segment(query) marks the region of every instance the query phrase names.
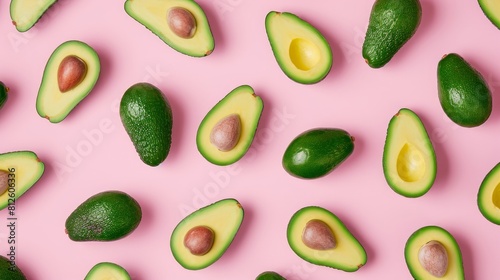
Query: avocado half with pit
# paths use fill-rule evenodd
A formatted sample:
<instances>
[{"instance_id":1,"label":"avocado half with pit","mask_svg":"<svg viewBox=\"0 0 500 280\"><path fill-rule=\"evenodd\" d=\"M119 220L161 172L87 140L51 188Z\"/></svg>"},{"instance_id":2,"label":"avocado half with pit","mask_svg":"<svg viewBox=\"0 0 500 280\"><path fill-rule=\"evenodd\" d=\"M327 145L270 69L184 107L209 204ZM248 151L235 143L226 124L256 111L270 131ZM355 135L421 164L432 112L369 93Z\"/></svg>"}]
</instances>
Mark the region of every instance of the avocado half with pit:
<instances>
[{"instance_id":1,"label":"avocado half with pit","mask_svg":"<svg viewBox=\"0 0 500 280\"><path fill-rule=\"evenodd\" d=\"M170 239L170 246L172 254L178 263L185 268L191 270L197 270L205 268L217 261L224 253L230 245L237 233L243 220L244 212L242 205L235 199L230 198L221 200L197 210L186 217L175 227Z\"/></svg>"},{"instance_id":2,"label":"avocado half with pit","mask_svg":"<svg viewBox=\"0 0 500 280\"><path fill-rule=\"evenodd\" d=\"M287 229L287 239L290 247L301 258L313 264L330 267L348 272L354 272L366 264L367 260L367 255L365 250L360 243L337 216L328 210L317 206L309 206L301 209L294 214L290 220Z\"/></svg>"},{"instance_id":3,"label":"avocado half with pit","mask_svg":"<svg viewBox=\"0 0 500 280\"><path fill-rule=\"evenodd\" d=\"M11 152L0 154L0 210L4 209L10 204L16 201L40 179L44 172L44 164L33 151L16 151L15 152Z\"/></svg>"},{"instance_id":4,"label":"avocado half with pit","mask_svg":"<svg viewBox=\"0 0 500 280\"><path fill-rule=\"evenodd\" d=\"M10 7L10 16L14 25L19 32L24 32L29 30L36 24L49 8L57 2L57 0L36 0L38 1L30 0L11 0Z\"/></svg>"},{"instance_id":5,"label":"avocado half with pit","mask_svg":"<svg viewBox=\"0 0 500 280\"><path fill-rule=\"evenodd\" d=\"M437 169L437 163L434 149L431 141L423 124L418 115L408 108L402 108L391 119L387 131L383 154L383 170L385 178L390 187L397 193L403 196L413 198L422 196L429 191L435 181Z\"/></svg>"},{"instance_id":6,"label":"avocado half with pit","mask_svg":"<svg viewBox=\"0 0 500 280\"><path fill-rule=\"evenodd\" d=\"M287 76L294 81L303 84L312 84L317 83L325 78L329 73L333 63L333 57L330 45L321 32L309 23L296 15L288 12L282 12L272 11L267 14L265 21L266 33L276 60L279 66L285 74Z\"/></svg>"},{"instance_id":7,"label":"avocado half with pit","mask_svg":"<svg viewBox=\"0 0 500 280\"><path fill-rule=\"evenodd\" d=\"M113 280L130 280L131 278L128 272L121 266L115 263L109 262L102 262L93 266L87 274L83 280L108 280L106 279Z\"/></svg>"},{"instance_id":8,"label":"avocado half with pit","mask_svg":"<svg viewBox=\"0 0 500 280\"><path fill-rule=\"evenodd\" d=\"M194 0L127 0L125 3L125 10L128 15L150 30L169 46L179 52L192 57L202 57L207 56L213 52L215 45L208 19L203 9Z\"/></svg>"},{"instance_id":9,"label":"avocado half with pit","mask_svg":"<svg viewBox=\"0 0 500 280\"><path fill-rule=\"evenodd\" d=\"M500 163L497 163L488 173L483 180L479 188L477 199L477 203L480 211L485 218L491 222L495 224L500 225Z\"/></svg>"},{"instance_id":10,"label":"avocado half with pit","mask_svg":"<svg viewBox=\"0 0 500 280\"><path fill-rule=\"evenodd\" d=\"M478 0L478 2L483 12L486 16L496 27L500 29L500 2L496 0Z\"/></svg>"},{"instance_id":11,"label":"avocado half with pit","mask_svg":"<svg viewBox=\"0 0 500 280\"><path fill-rule=\"evenodd\" d=\"M459 246L454 237L446 230L438 226L426 226L419 229L412 234L407 241L404 250L406 263L410 272L414 279L419 280L465 280L461 251Z\"/></svg>"},{"instance_id":12,"label":"avocado half with pit","mask_svg":"<svg viewBox=\"0 0 500 280\"><path fill-rule=\"evenodd\" d=\"M53 123L58 123L65 119L70 112L92 91L100 75L100 60L98 55L94 49L84 42L73 40L64 42L56 48L50 57L45 67L36 102L36 108L39 115Z\"/></svg>"},{"instance_id":13,"label":"avocado half with pit","mask_svg":"<svg viewBox=\"0 0 500 280\"><path fill-rule=\"evenodd\" d=\"M257 129L264 105L262 99L256 95L252 87L245 84L234 89L215 105L207 114L201 122L198 128L196 142L197 148L204 158L210 162L217 165L228 165L237 161L243 157L250 147L255 135Z\"/></svg>"}]
</instances>

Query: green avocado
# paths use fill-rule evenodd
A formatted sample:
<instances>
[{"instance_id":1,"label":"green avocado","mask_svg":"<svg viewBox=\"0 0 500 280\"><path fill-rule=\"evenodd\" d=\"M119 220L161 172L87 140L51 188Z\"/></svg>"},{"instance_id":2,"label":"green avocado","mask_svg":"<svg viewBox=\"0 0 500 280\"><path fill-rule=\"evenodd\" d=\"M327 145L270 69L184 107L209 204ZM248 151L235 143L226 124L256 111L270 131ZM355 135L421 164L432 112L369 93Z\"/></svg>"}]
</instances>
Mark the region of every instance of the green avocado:
<instances>
[{"instance_id":1,"label":"green avocado","mask_svg":"<svg viewBox=\"0 0 500 280\"><path fill-rule=\"evenodd\" d=\"M479 188L477 199L477 203L480 211L485 218L491 222L495 224L500 225L500 163L497 163L488 173L483 180Z\"/></svg>"},{"instance_id":2,"label":"green avocado","mask_svg":"<svg viewBox=\"0 0 500 280\"><path fill-rule=\"evenodd\" d=\"M478 2L483 12L486 16L496 27L500 29L500 2L496 0L478 0Z\"/></svg>"},{"instance_id":3,"label":"green avocado","mask_svg":"<svg viewBox=\"0 0 500 280\"><path fill-rule=\"evenodd\" d=\"M362 56L370 67L374 68L378 68L382 67L390 61L394 56L408 41L415 33L420 24L422 13L422 9L419 0L376 0L372 7L369 22L362 48Z\"/></svg>"},{"instance_id":4,"label":"green avocado","mask_svg":"<svg viewBox=\"0 0 500 280\"><path fill-rule=\"evenodd\" d=\"M55 4L58 0L39 0L35 1L31 0L11 0L10 5L10 16L14 25L19 32L23 32L27 31L33 27L51 6Z\"/></svg>"},{"instance_id":5,"label":"green avocado","mask_svg":"<svg viewBox=\"0 0 500 280\"><path fill-rule=\"evenodd\" d=\"M45 168L44 164L33 151L16 151L15 152L11 152L0 154L0 210L5 208L14 203L40 179L44 172Z\"/></svg>"},{"instance_id":6,"label":"green avocado","mask_svg":"<svg viewBox=\"0 0 500 280\"><path fill-rule=\"evenodd\" d=\"M149 166L157 166L165 160L169 153L171 147L173 118L171 107L167 99L159 89L153 85L148 83L137 83L128 88L122 97L120 105L120 115L122 123L132 142L141 160Z\"/></svg>"},{"instance_id":7,"label":"green avocado","mask_svg":"<svg viewBox=\"0 0 500 280\"><path fill-rule=\"evenodd\" d=\"M435 153L432 143L423 124L418 115L409 109L403 107L391 119L387 131L383 154L383 170L385 178L390 187L397 193L404 196L413 198L424 195L432 186L435 180L437 171L437 165Z\"/></svg>"},{"instance_id":8,"label":"green avocado","mask_svg":"<svg viewBox=\"0 0 500 280\"><path fill-rule=\"evenodd\" d=\"M199 4L192 0L127 0L125 3L125 11L131 17L151 31L172 48L183 54L194 57L202 57L207 56L212 53L215 47L214 38L206 14Z\"/></svg>"},{"instance_id":9,"label":"green avocado","mask_svg":"<svg viewBox=\"0 0 500 280\"><path fill-rule=\"evenodd\" d=\"M466 127L475 127L484 123L489 117L492 111L492 99L491 92L486 82L481 74L459 55L455 53L451 53L446 55L439 61L437 69L438 93L440 103L445 113L452 121L461 126Z\"/></svg>"},{"instance_id":10,"label":"green avocado","mask_svg":"<svg viewBox=\"0 0 500 280\"><path fill-rule=\"evenodd\" d=\"M110 262L102 262L93 266L87 274L83 280L131 280L129 273L121 266L117 264Z\"/></svg>"},{"instance_id":11,"label":"green avocado","mask_svg":"<svg viewBox=\"0 0 500 280\"><path fill-rule=\"evenodd\" d=\"M426 226L419 229L412 234L407 241L404 250L406 264L413 278L417 280L465 280L461 251L459 246L454 237L446 230L438 226Z\"/></svg>"},{"instance_id":12,"label":"green avocado","mask_svg":"<svg viewBox=\"0 0 500 280\"><path fill-rule=\"evenodd\" d=\"M272 11L267 14L265 21L266 33L276 60L282 71L291 79L296 82L304 84L312 84L317 83L324 79L329 73L333 63L332 51L328 42L319 30L306 21L294 14L287 12L280 12Z\"/></svg>"},{"instance_id":13,"label":"green avocado","mask_svg":"<svg viewBox=\"0 0 500 280\"><path fill-rule=\"evenodd\" d=\"M308 179L318 178L326 175L330 173L350 156L354 149L354 138L347 131L336 128L315 128L302 133L293 139L286 149L282 159L282 164L285 170L291 175L299 178Z\"/></svg>"},{"instance_id":14,"label":"green avocado","mask_svg":"<svg viewBox=\"0 0 500 280\"><path fill-rule=\"evenodd\" d=\"M229 198L221 200L197 210L184 218L175 228L172 233L170 240L170 247L173 255L177 262L183 267L190 270L197 270L205 268L217 261L224 253L231 244L239 229L244 217L244 210L240 203L235 199Z\"/></svg>"},{"instance_id":15,"label":"green avocado","mask_svg":"<svg viewBox=\"0 0 500 280\"><path fill-rule=\"evenodd\" d=\"M279 274L273 271L265 271L258 275L255 280L285 280L287 279L283 277Z\"/></svg>"},{"instance_id":16,"label":"green avocado","mask_svg":"<svg viewBox=\"0 0 500 280\"><path fill-rule=\"evenodd\" d=\"M8 94L9 88L5 86L5 84L4 83L0 81L0 110L3 107L8 99Z\"/></svg>"},{"instance_id":17,"label":"green avocado","mask_svg":"<svg viewBox=\"0 0 500 280\"><path fill-rule=\"evenodd\" d=\"M298 256L312 264L324 266L349 272L354 272L366 264L367 260L367 255L365 250L358 240L357 240L338 217L328 210L317 206L309 206L301 209L294 214L290 220L287 229L287 239L290 247Z\"/></svg>"},{"instance_id":18,"label":"green avocado","mask_svg":"<svg viewBox=\"0 0 500 280\"><path fill-rule=\"evenodd\" d=\"M120 239L132 233L138 226L142 218L142 214L141 207L135 199L126 193L120 191L113 190L98 193L92 196L79 205L67 218L65 224L66 232L71 240L76 241L112 241Z\"/></svg>"},{"instance_id":19,"label":"green avocado","mask_svg":"<svg viewBox=\"0 0 500 280\"><path fill-rule=\"evenodd\" d=\"M94 49L84 42L74 40L64 42L55 49L49 59L45 67L36 102L36 108L39 115L53 123L58 123L65 119L70 112L91 92L98 80L100 73L100 60L98 55Z\"/></svg>"},{"instance_id":20,"label":"green avocado","mask_svg":"<svg viewBox=\"0 0 500 280\"><path fill-rule=\"evenodd\" d=\"M17 265L12 265L12 264L8 257L2 256L0 256L0 280L25 280L27 279L23 273Z\"/></svg>"},{"instance_id":21,"label":"green avocado","mask_svg":"<svg viewBox=\"0 0 500 280\"><path fill-rule=\"evenodd\" d=\"M237 161L243 157L250 147L255 135L264 106L261 98L255 94L253 88L247 85L243 85L234 89L221 100L209 111L201 122L198 129L196 140L197 148L203 157L213 164L220 165L228 165Z\"/></svg>"}]
</instances>

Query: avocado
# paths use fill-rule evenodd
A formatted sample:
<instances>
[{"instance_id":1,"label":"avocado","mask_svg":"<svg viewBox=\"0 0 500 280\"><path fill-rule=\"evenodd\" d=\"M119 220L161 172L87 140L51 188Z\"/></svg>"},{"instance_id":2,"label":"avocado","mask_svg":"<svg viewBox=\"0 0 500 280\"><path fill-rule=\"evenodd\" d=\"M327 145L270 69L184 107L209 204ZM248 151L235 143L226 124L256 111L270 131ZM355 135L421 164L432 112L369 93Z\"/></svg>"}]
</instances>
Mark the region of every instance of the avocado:
<instances>
[{"instance_id":1,"label":"avocado","mask_svg":"<svg viewBox=\"0 0 500 280\"><path fill-rule=\"evenodd\" d=\"M483 12L486 16L496 27L500 29L500 3L496 0L478 0L478 2Z\"/></svg>"},{"instance_id":2,"label":"avocado","mask_svg":"<svg viewBox=\"0 0 500 280\"><path fill-rule=\"evenodd\" d=\"M301 258L313 264L329 267L349 272L354 272L366 264L367 260L367 255L365 250L359 242L352 234L338 217L327 209L317 206L307 206L297 211L291 218L288 224L287 231L287 239L290 247Z\"/></svg>"},{"instance_id":3,"label":"avocado","mask_svg":"<svg viewBox=\"0 0 500 280\"><path fill-rule=\"evenodd\" d=\"M142 218L142 213L141 208L136 200L125 192L113 190L98 193L92 196L79 205L67 218L65 224L66 232L71 240L76 241L112 241L120 239L132 233L138 226Z\"/></svg>"},{"instance_id":4,"label":"avocado","mask_svg":"<svg viewBox=\"0 0 500 280\"><path fill-rule=\"evenodd\" d=\"M328 42L319 30L306 21L294 14L287 12L282 12L270 11L267 15L265 21L265 25L267 36L277 63L286 76L296 82L304 84L312 84L317 83L324 79L329 73L333 63L333 58L332 51Z\"/></svg>"},{"instance_id":5,"label":"avocado","mask_svg":"<svg viewBox=\"0 0 500 280\"><path fill-rule=\"evenodd\" d=\"M0 110L3 107L8 99L8 94L9 88L5 86L5 84L4 83L0 81Z\"/></svg>"},{"instance_id":6,"label":"avocado","mask_svg":"<svg viewBox=\"0 0 500 280\"><path fill-rule=\"evenodd\" d=\"M141 24L151 31L173 49L183 54L194 57L202 57L207 56L213 52L215 46L214 39L206 14L199 4L192 0L127 0L124 7L127 14Z\"/></svg>"},{"instance_id":7,"label":"avocado","mask_svg":"<svg viewBox=\"0 0 500 280\"><path fill-rule=\"evenodd\" d=\"M23 32L27 31L33 27L50 7L58 1L56 0L39 0L35 1L31 0L11 0L10 7L10 16L14 25L19 32Z\"/></svg>"},{"instance_id":8,"label":"avocado","mask_svg":"<svg viewBox=\"0 0 500 280\"><path fill-rule=\"evenodd\" d=\"M136 83L127 89L121 99L120 106L120 115L122 123L132 142L141 160L146 164L150 166L157 166L165 160L169 153L171 147L173 118L171 107L167 99L159 89L153 85L148 83Z\"/></svg>"},{"instance_id":9,"label":"avocado","mask_svg":"<svg viewBox=\"0 0 500 280\"><path fill-rule=\"evenodd\" d=\"M210 162L217 165L228 165L237 161L243 157L250 147L255 135L264 106L262 99L254 93L253 88L247 85L242 85L232 90L211 109L202 120L197 131L197 135L196 140L197 148L201 155Z\"/></svg>"},{"instance_id":10,"label":"avocado","mask_svg":"<svg viewBox=\"0 0 500 280\"><path fill-rule=\"evenodd\" d=\"M65 119L70 112L92 91L100 75L100 60L98 55L94 49L87 44L81 41L71 40L63 43L54 50L45 67L36 102L36 108L39 115L53 123L58 123Z\"/></svg>"},{"instance_id":11,"label":"avocado","mask_svg":"<svg viewBox=\"0 0 500 280\"><path fill-rule=\"evenodd\" d=\"M85 277L84 280L131 280L129 273L121 266L115 263L109 262L100 262L92 267L91 269Z\"/></svg>"},{"instance_id":12,"label":"avocado","mask_svg":"<svg viewBox=\"0 0 500 280\"><path fill-rule=\"evenodd\" d=\"M465 280L461 251L458 244L452 235L448 231L438 226L431 225L423 227L414 232L409 238L406 243L404 251L406 264L413 278L417 280L430 280L434 279L451 280Z\"/></svg>"},{"instance_id":13,"label":"avocado","mask_svg":"<svg viewBox=\"0 0 500 280\"><path fill-rule=\"evenodd\" d=\"M40 179L44 172L45 166L34 152L30 151L14 151L16 152L11 152L0 154L0 210L4 209L10 204L14 203Z\"/></svg>"},{"instance_id":14,"label":"avocado","mask_svg":"<svg viewBox=\"0 0 500 280\"><path fill-rule=\"evenodd\" d=\"M492 99L491 92L483 76L464 59L459 55L455 53L451 53L446 55L439 61L437 69L438 90L438 94L441 106L448 117L457 124L464 127L476 127L484 123L489 117L492 111Z\"/></svg>"},{"instance_id":15,"label":"avocado","mask_svg":"<svg viewBox=\"0 0 500 280\"><path fill-rule=\"evenodd\" d=\"M490 170L484 178L479 188L477 196L477 203L480 211L485 218L491 222L495 224L500 225L500 162Z\"/></svg>"},{"instance_id":16,"label":"avocado","mask_svg":"<svg viewBox=\"0 0 500 280\"><path fill-rule=\"evenodd\" d=\"M255 280L285 280L287 279L283 277L279 274L273 271L265 271L258 275Z\"/></svg>"},{"instance_id":17,"label":"avocado","mask_svg":"<svg viewBox=\"0 0 500 280\"><path fill-rule=\"evenodd\" d=\"M409 40L415 33L420 23L422 15L422 9L419 0L376 0L372 7L368 26L362 48L362 55L368 65L373 68L381 68L391 60L394 56Z\"/></svg>"},{"instance_id":18,"label":"avocado","mask_svg":"<svg viewBox=\"0 0 500 280\"><path fill-rule=\"evenodd\" d=\"M282 165L287 172L292 176L304 179L313 179L325 176L331 172L349 157L352 153L354 149L354 138L347 131L337 128L315 128L303 132L294 138L285 150L282 160Z\"/></svg>"},{"instance_id":19,"label":"avocado","mask_svg":"<svg viewBox=\"0 0 500 280\"><path fill-rule=\"evenodd\" d=\"M17 265L12 265L11 261L7 257L3 256L0 255L0 280L25 280L27 279L23 273Z\"/></svg>"},{"instance_id":20,"label":"avocado","mask_svg":"<svg viewBox=\"0 0 500 280\"><path fill-rule=\"evenodd\" d=\"M242 205L236 200L231 198L221 200L197 210L184 218L175 228L172 233L170 240L170 246L172 254L178 263L183 267L190 270L197 270L205 268L217 261L224 253L230 245L237 233L243 220L244 212Z\"/></svg>"},{"instance_id":21,"label":"avocado","mask_svg":"<svg viewBox=\"0 0 500 280\"><path fill-rule=\"evenodd\" d=\"M435 180L437 171L437 163L434 149L432 143L422 122L418 116L412 110L405 108L401 108L391 119L388 126L382 159L384 176L390 187L397 193L403 196L412 198L421 196L428 192Z\"/></svg>"}]
</instances>

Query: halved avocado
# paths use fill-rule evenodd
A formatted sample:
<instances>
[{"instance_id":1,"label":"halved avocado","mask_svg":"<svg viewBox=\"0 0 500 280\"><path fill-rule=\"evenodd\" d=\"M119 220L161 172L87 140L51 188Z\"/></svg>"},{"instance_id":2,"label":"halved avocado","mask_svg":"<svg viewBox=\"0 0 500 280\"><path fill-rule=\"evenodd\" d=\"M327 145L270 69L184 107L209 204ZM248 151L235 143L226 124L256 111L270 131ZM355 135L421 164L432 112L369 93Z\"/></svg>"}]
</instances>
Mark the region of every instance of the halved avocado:
<instances>
[{"instance_id":1,"label":"halved avocado","mask_svg":"<svg viewBox=\"0 0 500 280\"><path fill-rule=\"evenodd\" d=\"M432 186L436 178L437 166L435 152L431 141L423 124L418 116L414 112L407 108L403 108L396 114L392 118L389 123L384 147L383 158L383 170L385 178L390 187L397 193L403 196L412 198L424 195Z\"/></svg>"},{"instance_id":2,"label":"halved avocado","mask_svg":"<svg viewBox=\"0 0 500 280\"><path fill-rule=\"evenodd\" d=\"M451 234L443 228L436 226L426 226L417 230L411 235L406 243L404 251L405 255L405 260L409 270L414 279L419 280L461 280L465 279L461 251L459 245ZM425 269L421 261L424 256L418 257L421 252L421 248L427 244L432 244L429 242L440 244L439 246L445 249L447 257L447 263L444 274L441 277L435 276ZM432 255L427 255L428 262L436 266L444 259L438 253L433 260ZM435 248L430 251L440 251ZM430 271L436 271L431 269Z\"/></svg>"},{"instance_id":3,"label":"halved avocado","mask_svg":"<svg viewBox=\"0 0 500 280\"><path fill-rule=\"evenodd\" d=\"M127 0L125 3L125 10L127 14L150 30L168 45L179 52L192 57L202 57L207 56L213 52L215 45L214 40L207 17L203 9L194 0ZM180 36L175 32L176 28L186 29L188 24L187 22L191 23L190 31L188 36ZM175 11L175 9L182 11L179 16L172 16L171 11ZM177 26L173 30L171 26ZM172 21L172 25L168 24Z\"/></svg>"},{"instance_id":4,"label":"halved avocado","mask_svg":"<svg viewBox=\"0 0 500 280\"><path fill-rule=\"evenodd\" d=\"M496 27L500 29L500 2L496 0L478 0L478 2L482 10L486 16Z\"/></svg>"},{"instance_id":5,"label":"halved avocado","mask_svg":"<svg viewBox=\"0 0 500 280\"><path fill-rule=\"evenodd\" d=\"M199 151L209 162L219 165L228 165L240 160L248 150L254 138L264 105L262 99L254 93L253 88L247 85L243 85L234 89L221 100L209 111L200 124L197 133L196 143ZM232 147L228 150L221 150L211 139L211 135L217 128L221 121L236 117L239 121L239 132L233 130L230 134L235 135Z\"/></svg>"},{"instance_id":6,"label":"halved avocado","mask_svg":"<svg viewBox=\"0 0 500 280\"><path fill-rule=\"evenodd\" d=\"M33 27L50 7L58 1L56 0L12 0L10 4L10 14L12 21L16 28L20 32L24 32L28 30Z\"/></svg>"},{"instance_id":7,"label":"halved avocado","mask_svg":"<svg viewBox=\"0 0 500 280\"><path fill-rule=\"evenodd\" d=\"M330 71L333 61L333 55L329 43L318 29L296 15L288 12L280 12L272 11L267 14L265 21L266 32L274 55L278 64L284 73L291 79L299 83L306 84L314 84L324 79Z\"/></svg>"},{"instance_id":8,"label":"halved avocado","mask_svg":"<svg viewBox=\"0 0 500 280\"><path fill-rule=\"evenodd\" d=\"M45 67L36 102L36 107L38 114L53 123L57 123L63 120L93 89L99 77L100 71L100 60L98 55L94 49L87 44L81 41L71 40L63 43L56 48L50 57Z\"/></svg>"},{"instance_id":9,"label":"halved avocado","mask_svg":"<svg viewBox=\"0 0 500 280\"><path fill-rule=\"evenodd\" d=\"M85 277L84 280L130 280L131 278L128 272L121 266L117 264L110 262L101 262L92 267L91 269Z\"/></svg>"},{"instance_id":10,"label":"halved avocado","mask_svg":"<svg viewBox=\"0 0 500 280\"><path fill-rule=\"evenodd\" d=\"M500 225L500 163L497 163L488 173L483 180L480 186L477 197L477 202L479 209L483 216L491 222L495 224Z\"/></svg>"},{"instance_id":11,"label":"halved avocado","mask_svg":"<svg viewBox=\"0 0 500 280\"><path fill-rule=\"evenodd\" d=\"M176 226L171 236L170 243L170 247L173 255L177 262L186 269L195 270L206 268L218 260L224 253L230 245L238 231L243 220L244 215L244 211L240 203L236 199L229 198L221 200L197 210L186 217ZM187 235L194 229L198 229L201 228L212 232L211 236L204 236L198 235L191 239ZM192 248L188 248L185 244L190 244L191 241L197 244L206 244L204 252L196 252ZM201 238L196 239L197 236Z\"/></svg>"},{"instance_id":12,"label":"halved avocado","mask_svg":"<svg viewBox=\"0 0 500 280\"><path fill-rule=\"evenodd\" d=\"M17 265L13 264L8 257L5 257L0 255L0 280L26 280L27 278Z\"/></svg>"},{"instance_id":13,"label":"halved avocado","mask_svg":"<svg viewBox=\"0 0 500 280\"><path fill-rule=\"evenodd\" d=\"M28 151L14 151L16 152L11 152L0 154L0 210L4 209L10 204L15 201L35 184L40 178L44 172L44 163L40 161L40 160L34 152Z\"/></svg>"},{"instance_id":14,"label":"halved avocado","mask_svg":"<svg viewBox=\"0 0 500 280\"><path fill-rule=\"evenodd\" d=\"M313 264L330 267L348 272L354 272L366 264L367 260L367 255L365 250L358 240L352 234L338 217L326 209L316 206L309 206L301 209L294 214L289 222L287 230L287 236L288 242L292 250L301 258ZM305 239L306 234L314 239L319 240L320 236L309 235L306 230L310 221L319 221L328 227L333 237L335 245L331 248L318 249L306 244ZM319 230L316 232L323 232Z\"/></svg>"},{"instance_id":15,"label":"halved avocado","mask_svg":"<svg viewBox=\"0 0 500 280\"><path fill-rule=\"evenodd\" d=\"M4 83L0 81L0 110L3 107L6 102L8 98L8 94L9 88L5 86L5 84Z\"/></svg>"}]
</instances>

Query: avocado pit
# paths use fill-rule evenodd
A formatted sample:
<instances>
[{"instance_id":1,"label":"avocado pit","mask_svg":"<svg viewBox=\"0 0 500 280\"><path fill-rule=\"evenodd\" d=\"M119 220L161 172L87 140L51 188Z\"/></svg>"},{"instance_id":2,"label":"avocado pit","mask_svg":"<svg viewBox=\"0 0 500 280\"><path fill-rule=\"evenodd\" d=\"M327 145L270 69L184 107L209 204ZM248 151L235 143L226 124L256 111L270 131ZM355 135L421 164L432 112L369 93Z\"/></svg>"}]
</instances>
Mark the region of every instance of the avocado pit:
<instances>
[{"instance_id":1,"label":"avocado pit","mask_svg":"<svg viewBox=\"0 0 500 280\"><path fill-rule=\"evenodd\" d=\"M197 226L190 229L186 234L184 238L184 245L193 255L200 256L204 255L209 252L213 245L214 241L214 233L212 229L206 226Z\"/></svg>"},{"instance_id":2,"label":"avocado pit","mask_svg":"<svg viewBox=\"0 0 500 280\"><path fill-rule=\"evenodd\" d=\"M0 170L0 195L1 195L7 191L8 187L8 182L9 172L2 170Z\"/></svg>"},{"instance_id":3,"label":"avocado pit","mask_svg":"<svg viewBox=\"0 0 500 280\"><path fill-rule=\"evenodd\" d=\"M74 88L80 84L86 76L87 70L87 66L85 62L77 56L73 55L67 55L61 62L58 69L58 82L59 90L64 93Z\"/></svg>"},{"instance_id":4,"label":"avocado pit","mask_svg":"<svg viewBox=\"0 0 500 280\"><path fill-rule=\"evenodd\" d=\"M241 132L241 122L240 118L238 114L232 114L225 117L218 122L212 129L210 135L210 143L214 145L218 150L225 152L232 150L235 147L239 140Z\"/></svg>"},{"instance_id":5,"label":"avocado pit","mask_svg":"<svg viewBox=\"0 0 500 280\"><path fill-rule=\"evenodd\" d=\"M432 275L436 277L442 277L446 274L448 267L448 259L447 252L444 246L438 241L432 240L427 243L421 247L418 254L418 258L420 263L425 270Z\"/></svg>"},{"instance_id":6,"label":"avocado pit","mask_svg":"<svg viewBox=\"0 0 500 280\"><path fill-rule=\"evenodd\" d=\"M168 25L172 32L181 38L188 39L193 37L195 33L196 29L196 21L192 13L186 9L181 7L174 7L168 10L167 19Z\"/></svg>"},{"instance_id":7,"label":"avocado pit","mask_svg":"<svg viewBox=\"0 0 500 280\"><path fill-rule=\"evenodd\" d=\"M308 247L312 249L319 250L325 250L332 249L336 247L336 241L332 231L330 227L324 222L320 220L316 219L312 219L306 223L302 235L302 242Z\"/></svg>"}]
</instances>

